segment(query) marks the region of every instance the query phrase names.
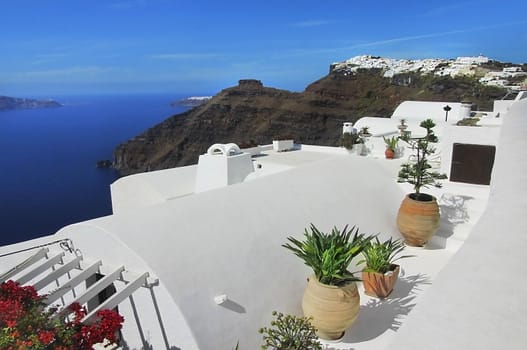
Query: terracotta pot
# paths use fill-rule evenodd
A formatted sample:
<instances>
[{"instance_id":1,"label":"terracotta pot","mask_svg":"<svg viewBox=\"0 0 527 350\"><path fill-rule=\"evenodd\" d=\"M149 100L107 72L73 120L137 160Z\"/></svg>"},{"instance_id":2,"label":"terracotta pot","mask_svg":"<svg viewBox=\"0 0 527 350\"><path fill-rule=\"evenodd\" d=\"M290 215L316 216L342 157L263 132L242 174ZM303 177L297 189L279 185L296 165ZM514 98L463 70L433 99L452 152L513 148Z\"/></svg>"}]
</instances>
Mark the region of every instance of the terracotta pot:
<instances>
[{"instance_id":1,"label":"terracotta pot","mask_svg":"<svg viewBox=\"0 0 527 350\"><path fill-rule=\"evenodd\" d=\"M383 298L387 297L393 290L395 284L398 278L400 269L399 265L392 264L389 271L384 274L376 272L370 272L362 271L362 279L365 292L368 295L376 297Z\"/></svg>"},{"instance_id":2,"label":"terracotta pot","mask_svg":"<svg viewBox=\"0 0 527 350\"><path fill-rule=\"evenodd\" d=\"M393 159L395 155L395 152L392 150L387 148L385 151L385 155L386 159Z\"/></svg>"},{"instance_id":3,"label":"terracotta pot","mask_svg":"<svg viewBox=\"0 0 527 350\"><path fill-rule=\"evenodd\" d=\"M400 206L397 218L397 225L399 230L403 236L407 245L412 246L423 246L435 233L439 226L439 207L435 197L427 194L419 194L419 200L416 200L416 193L406 195Z\"/></svg>"},{"instance_id":4,"label":"terracotta pot","mask_svg":"<svg viewBox=\"0 0 527 350\"><path fill-rule=\"evenodd\" d=\"M360 299L356 282L350 282L342 286L333 286L320 283L313 274L308 280L308 283L303 296L302 306L305 317L313 317L312 324L317 330L317 334L321 339L332 340L340 339L344 334L345 330L349 328L357 319L360 307Z\"/></svg>"}]
</instances>

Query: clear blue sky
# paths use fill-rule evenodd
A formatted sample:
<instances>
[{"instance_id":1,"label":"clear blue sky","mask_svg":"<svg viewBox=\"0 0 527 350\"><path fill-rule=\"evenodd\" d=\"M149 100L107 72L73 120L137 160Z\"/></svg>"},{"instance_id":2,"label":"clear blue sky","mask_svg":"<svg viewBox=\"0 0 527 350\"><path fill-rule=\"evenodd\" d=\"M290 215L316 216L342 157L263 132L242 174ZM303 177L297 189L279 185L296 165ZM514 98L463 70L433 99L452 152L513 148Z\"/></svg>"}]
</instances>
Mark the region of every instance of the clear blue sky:
<instances>
[{"instance_id":1,"label":"clear blue sky","mask_svg":"<svg viewBox=\"0 0 527 350\"><path fill-rule=\"evenodd\" d=\"M0 95L47 95L71 93L156 92L213 94L224 88L235 85L240 78L254 78L262 80L264 85L296 91L301 91L311 82L325 75L331 63L362 54L368 54L396 58L449 58L480 54L503 61L518 63L527 62L527 1L454 1L418 0L398 1L310 0L220 1L180 0L0 0Z\"/></svg>"}]
</instances>

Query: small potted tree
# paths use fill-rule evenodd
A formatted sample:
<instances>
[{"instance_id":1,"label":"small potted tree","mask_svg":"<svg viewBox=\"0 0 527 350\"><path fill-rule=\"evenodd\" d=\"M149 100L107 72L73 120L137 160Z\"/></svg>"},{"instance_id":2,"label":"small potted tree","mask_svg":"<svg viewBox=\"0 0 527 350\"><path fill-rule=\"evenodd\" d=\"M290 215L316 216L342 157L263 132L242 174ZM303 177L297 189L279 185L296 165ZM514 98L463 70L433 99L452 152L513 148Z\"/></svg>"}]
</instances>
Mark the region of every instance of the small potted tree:
<instances>
[{"instance_id":1,"label":"small potted tree","mask_svg":"<svg viewBox=\"0 0 527 350\"><path fill-rule=\"evenodd\" d=\"M381 298L385 298L392 292L399 275L400 267L394 262L400 259L411 257L410 255L396 257L404 250L405 246L401 240L394 240L391 238L382 243L376 236L374 241L370 241L368 245L362 252L364 259L358 262L358 264L365 264L365 268L362 271L362 280L366 295L375 296Z\"/></svg>"},{"instance_id":2,"label":"small potted tree","mask_svg":"<svg viewBox=\"0 0 527 350\"><path fill-rule=\"evenodd\" d=\"M429 155L436 153L433 144L439 141L433 130L435 123L430 118L421 122L420 126L426 129L426 133L425 137L415 138L403 137L402 139L411 145L416 151L415 162L402 164L398 176L398 181L410 183L414 186L414 192L407 195L403 201L400 207L397 218L397 225L401 233L405 239L405 243L411 246L423 246L433 235L437 230L439 226L439 208L435 197L429 194L423 193L420 190L429 186L441 187L441 183L437 180L446 179L446 175L432 170L428 160Z\"/></svg>"},{"instance_id":3,"label":"small potted tree","mask_svg":"<svg viewBox=\"0 0 527 350\"><path fill-rule=\"evenodd\" d=\"M303 311L305 316L312 319L312 324L317 328L319 337L324 339L333 340L341 338L346 330L356 321L360 306L360 301L356 283L359 279L347 269L354 258L360 254L373 237L358 233L358 228L354 227L348 230L348 225L342 231L334 227L329 234L320 231L312 224L309 230L305 229L303 242L291 236L286 239L290 241L282 246L286 248L302 259L306 265L313 269L313 274L308 279L308 284L305 290L302 302Z\"/></svg>"},{"instance_id":4,"label":"small potted tree","mask_svg":"<svg viewBox=\"0 0 527 350\"><path fill-rule=\"evenodd\" d=\"M400 139L396 136L393 136L389 138L387 138L383 136L384 142L385 140L386 146L385 155L386 159L393 159L395 156L398 144L398 139Z\"/></svg>"}]
</instances>

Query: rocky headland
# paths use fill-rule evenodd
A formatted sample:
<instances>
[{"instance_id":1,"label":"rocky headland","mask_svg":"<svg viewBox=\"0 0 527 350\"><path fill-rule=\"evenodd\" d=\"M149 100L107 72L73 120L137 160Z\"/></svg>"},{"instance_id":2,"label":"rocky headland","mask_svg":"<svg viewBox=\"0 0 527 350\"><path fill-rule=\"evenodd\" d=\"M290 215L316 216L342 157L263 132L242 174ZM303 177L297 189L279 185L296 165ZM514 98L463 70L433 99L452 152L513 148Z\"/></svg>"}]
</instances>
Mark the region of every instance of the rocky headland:
<instances>
[{"instance_id":1,"label":"rocky headland","mask_svg":"<svg viewBox=\"0 0 527 350\"><path fill-rule=\"evenodd\" d=\"M275 138L287 135L294 138L295 142L319 145L337 146L343 121L354 121L365 116L389 117L400 102L407 100L455 101L471 101L480 109L491 109L490 101L503 97L506 91L502 88L483 85L475 77L465 76L454 77L414 72L406 72L387 77L383 76L383 70L378 68L349 70L332 65L328 75L312 83L302 92L293 92L267 87L257 80L240 80L238 85L223 90L205 103L181 114L175 115L115 148L113 166L123 175L197 163L198 158L211 144L233 142L240 144L252 143L268 144Z\"/></svg>"},{"instance_id":2,"label":"rocky headland","mask_svg":"<svg viewBox=\"0 0 527 350\"><path fill-rule=\"evenodd\" d=\"M0 96L0 111L8 110L29 109L46 108L50 108L61 107L61 104L53 100L39 100L35 99L19 98L4 96Z\"/></svg>"}]
</instances>

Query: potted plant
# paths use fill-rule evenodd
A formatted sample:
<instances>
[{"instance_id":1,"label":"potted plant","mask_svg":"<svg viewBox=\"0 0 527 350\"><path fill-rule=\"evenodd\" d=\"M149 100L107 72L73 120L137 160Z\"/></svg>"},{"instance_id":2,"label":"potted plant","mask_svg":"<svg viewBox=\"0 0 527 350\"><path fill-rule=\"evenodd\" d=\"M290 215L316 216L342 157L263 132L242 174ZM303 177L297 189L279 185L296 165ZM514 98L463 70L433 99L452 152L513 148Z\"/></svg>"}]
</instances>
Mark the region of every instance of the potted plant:
<instances>
[{"instance_id":1,"label":"potted plant","mask_svg":"<svg viewBox=\"0 0 527 350\"><path fill-rule=\"evenodd\" d=\"M302 259L306 265L313 269L313 274L308 279L308 283L303 296L302 305L304 315L313 319L312 323L317 328L319 337L332 340L341 338L346 330L356 321L360 306L360 301L356 283L358 279L348 268L352 261L364 248L372 237L359 234L358 228L352 227L349 231L346 225L342 231L334 227L330 233L322 233L312 223L309 230L305 229L303 242L291 236L286 239L290 241L282 246L286 248Z\"/></svg>"},{"instance_id":2,"label":"potted plant","mask_svg":"<svg viewBox=\"0 0 527 350\"><path fill-rule=\"evenodd\" d=\"M402 139L411 145L416 151L416 159L414 162L402 164L398 175L399 177L398 181L410 183L414 186L414 192L407 195L403 201L400 207L397 218L397 225L407 244L411 246L423 246L433 235L437 230L439 226L439 208L435 197L429 194L422 193L421 189L432 185L436 187L441 187L440 179L447 179L446 175L432 170L428 160L428 156L436 152L433 146L438 140L433 130L435 123L430 118L421 122L420 126L426 129L426 133L425 137L415 138L404 137Z\"/></svg>"},{"instance_id":3,"label":"potted plant","mask_svg":"<svg viewBox=\"0 0 527 350\"><path fill-rule=\"evenodd\" d=\"M369 131L369 127L367 126L363 126L359 132L359 136L364 137L368 137L372 136L370 132Z\"/></svg>"},{"instance_id":4,"label":"potted plant","mask_svg":"<svg viewBox=\"0 0 527 350\"><path fill-rule=\"evenodd\" d=\"M391 238L382 243L376 236L374 241L370 241L368 245L362 252L364 259L358 262L358 264L365 264L365 268L362 271L362 279L364 288L367 295L383 298L387 297L393 290L393 288L398 278L400 267L394 262L400 259L411 257L410 255L396 257L404 250L404 243L400 240L394 240Z\"/></svg>"},{"instance_id":5,"label":"potted plant","mask_svg":"<svg viewBox=\"0 0 527 350\"><path fill-rule=\"evenodd\" d=\"M359 135L358 133L343 133L340 139L340 146L346 148L350 153L355 151L356 153L360 155L361 154L364 141Z\"/></svg>"},{"instance_id":6,"label":"potted plant","mask_svg":"<svg viewBox=\"0 0 527 350\"><path fill-rule=\"evenodd\" d=\"M392 159L396 156L395 155L397 149L398 143L399 138L397 136L393 136L389 138L387 138L383 136L383 138L386 144L385 157L388 159Z\"/></svg>"},{"instance_id":7,"label":"potted plant","mask_svg":"<svg viewBox=\"0 0 527 350\"><path fill-rule=\"evenodd\" d=\"M276 316L276 320L271 321L271 327L266 327L259 329L259 333L263 334L264 345L261 347L263 350L267 349L278 350L322 350L322 346L316 334L316 330L310 322L310 319L305 317L299 317L292 315L285 315L279 312L273 311L272 315Z\"/></svg>"}]
</instances>

